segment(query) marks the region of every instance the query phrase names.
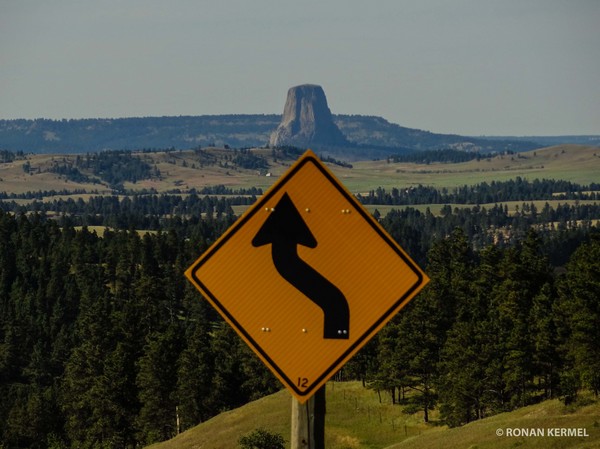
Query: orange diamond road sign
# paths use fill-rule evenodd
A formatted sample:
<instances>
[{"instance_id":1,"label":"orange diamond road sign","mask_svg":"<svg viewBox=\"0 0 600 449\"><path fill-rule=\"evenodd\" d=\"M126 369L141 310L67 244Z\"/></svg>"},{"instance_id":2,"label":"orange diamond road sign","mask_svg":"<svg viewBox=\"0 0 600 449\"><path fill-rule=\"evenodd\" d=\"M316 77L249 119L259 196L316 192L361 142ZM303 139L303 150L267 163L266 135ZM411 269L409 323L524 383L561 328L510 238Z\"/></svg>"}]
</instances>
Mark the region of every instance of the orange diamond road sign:
<instances>
[{"instance_id":1,"label":"orange diamond road sign","mask_svg":"<svg viewBox=\"0 0 600 449\"><path fill-rule=\"evenodd\" d=\"M401 248L313 153L309 150L185 272L187 277L300 402L305 402L392 318L407 303L425 286L429 279Z\"/></svg>"}]
</instances>

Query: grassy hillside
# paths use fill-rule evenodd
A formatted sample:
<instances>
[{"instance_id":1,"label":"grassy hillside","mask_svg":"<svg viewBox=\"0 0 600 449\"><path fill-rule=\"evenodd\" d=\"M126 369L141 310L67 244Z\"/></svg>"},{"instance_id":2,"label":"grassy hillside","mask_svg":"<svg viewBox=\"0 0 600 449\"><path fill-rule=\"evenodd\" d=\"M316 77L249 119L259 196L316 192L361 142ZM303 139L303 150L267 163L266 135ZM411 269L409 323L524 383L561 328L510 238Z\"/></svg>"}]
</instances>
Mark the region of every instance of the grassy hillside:
<instances>
[{"instance_id":1,"label":"grassy hillside","mask_svg":"<svg viewBox=\"0 0 600 449\"><path fill-rule=\"evenodd\" d=\"M462 185L473 185L484 181L513 179L518 176L529 179L559 179L584 184L599 181L600 165L600 147L564 145L517 154L455 164L434 163L430 164L389 163L385 160L355 162L352 168L330 165L336 175L354 193L367 192L380 186L388 189L392 187L406 187L419 184L450 188ZM192 151L157 152L133 154L159 170L162 175L158 178L140 180L135 183L125 182L124 187L130 191L154 190L160 193L195 189L222 184L231 188L269 187L293 163L292 159L272 159L271 150L257 149L252 152L266 158L270 168L261 170L240 168L227 159L232 150L216 149L206 149L208 163ZM49 170L55 162L67 163L74 160L75 155L28 155L27 159L0 164L0 192L21 193L29 191L54 190L97 192L101 194L111 193L106 182L85 183L71 181Z\"/></svg>"},{"instance_id":2,"label":"grassy hillside","mask_svg":"<svg viewBox=\"0 0 600 449\"><path fill-rule=\"evenodd\" d=\"M450 449L454 448L487 449L506 449L518 447L522 449L583 449L600 448L600 404L596 401L588 405L579 407L566 407L556 399L532 406L522 408L510 413L504 413L457 428L451 429L443 428L410 438L389 447L386 449ZM566 433L570 430L582 436L559 436L564 428Z\"/></svg>"},{"instance_id":3,"label":"grassy hillside","mask_svg":"<svg viewBox=\"0 0 600 449\"><path fill-rule=\"evenodd\" d=\"M417 415L407 415L402 413L400 406L392 406L389 402L388 397L382 396L384 403L380 403L377 392L363 388L358 382L329 382L327 386L326 448L332 449L365 448L383 448L409 437L426 431L430 428L420 422L421 418ZM169 441L149 446L153 449L189 449L193 448L214 449L230 449L236 447L239 437L261 427L284 436L285 440L289 442L290 433L291 399L290 393L284 390L275 394L222 414L183 433Z\"/></svg>"},{"instance_id":4,"label":"grassy hillside","mask_svg":"<svg viewBox=\"0 0 600 449\"><path fill-rule=\"evenodd\" d=\"M502 155L489 159L473 160L468 162L455 164L433 163L429 165L405 163L387 163L387 161L370 161L355 163L350 173L341 174L354 191L366 191L373 187L374 181L383 187L388 188L395 186L425 185L450 188L463 185L471 185L494 180L503 181L520 177L530 179L560 179L585 184L600 180L600 148L590 146L565 145L552 147L511 155Z\"/></svg>"},{"instance_id":5,"label":"grassy hillside","mask_svg":"<svg viewBox=\"0 0 600 449\"><path fill-rule=\"evenodd\" d=\"M377 392L363 388L358 382L330 382L327 387L326 444L327 449L399 449L506 448L519 447L524 449L545 448L600 448L600 403L587 398L588 405L566 407L557 399L484 419L459 428L451 429L438 425L434 421L427 425L423 423L421 413L410 415L402 413L402 406L389 404L388 397L382 396L384 403L380 403ZM189 449L193 448L214 449L230 449L236 447L239 437L261 427L284 436L285 441L289 441L291 404L291 396L286 390L220 415L165 442L152 445L148 449ZM582 428L588 437L524 437L506 436L507 431L515 433L522 428L544 429L547 434L549 428ZM501 429L504 435L498 437L496 429Z\"/></svg>"}]
</instances>

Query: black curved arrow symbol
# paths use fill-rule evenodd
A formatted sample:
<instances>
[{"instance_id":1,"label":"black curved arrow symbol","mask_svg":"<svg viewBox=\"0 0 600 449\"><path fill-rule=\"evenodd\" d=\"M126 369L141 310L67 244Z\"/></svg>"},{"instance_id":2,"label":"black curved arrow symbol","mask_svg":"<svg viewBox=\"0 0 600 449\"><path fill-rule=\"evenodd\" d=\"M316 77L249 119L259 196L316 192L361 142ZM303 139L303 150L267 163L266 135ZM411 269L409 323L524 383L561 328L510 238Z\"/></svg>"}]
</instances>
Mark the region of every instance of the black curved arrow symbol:
<instances>
[{"instance_id":1,"label":"black curved arrow symbol","mask_svg":"<svg viewBox=\"0 0 600 449\"><path fill-rule=\"evenodd\" d=\"M322 309L324 316L324 339L349 339L349 308L346 298L339 289L299 257L297 251L297 245L301 245L311 248L317 247L317 242L287 193L285 193L253 239L251 244L256 247L272 244L272 257L275 268L282 277Z\"/></svg>"}]
</instances>

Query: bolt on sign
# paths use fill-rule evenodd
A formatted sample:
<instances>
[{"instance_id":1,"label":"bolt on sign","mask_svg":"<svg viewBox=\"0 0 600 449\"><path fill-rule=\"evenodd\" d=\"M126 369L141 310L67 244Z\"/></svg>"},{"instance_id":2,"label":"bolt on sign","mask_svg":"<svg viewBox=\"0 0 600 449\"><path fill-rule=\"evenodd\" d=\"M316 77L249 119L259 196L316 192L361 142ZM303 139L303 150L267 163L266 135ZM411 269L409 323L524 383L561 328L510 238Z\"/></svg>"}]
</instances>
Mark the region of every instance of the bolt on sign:
<instances>
[{"instance_id":1,"label":"bolt on sign","mask_svg":"<svg viewBox=\"0 0 600 449\"><path fill-rule=\"evenodd\" d=\"M250 347L301 403L305 402L390 320L405 305L430 281L424 273L312 151L308 151L185 272L186 276Z\"/></svg>"}]
</instances>

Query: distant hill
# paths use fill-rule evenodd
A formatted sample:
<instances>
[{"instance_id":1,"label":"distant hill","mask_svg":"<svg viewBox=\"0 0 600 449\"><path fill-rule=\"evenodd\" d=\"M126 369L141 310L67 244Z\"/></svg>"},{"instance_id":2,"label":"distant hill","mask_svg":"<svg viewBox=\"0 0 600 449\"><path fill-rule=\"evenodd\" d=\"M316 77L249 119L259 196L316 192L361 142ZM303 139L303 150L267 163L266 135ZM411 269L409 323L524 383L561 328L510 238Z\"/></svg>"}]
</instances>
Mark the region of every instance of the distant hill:
<instances>
[{"instance_id":1,"label":"distant hill","mask_svg":"<svg viewBox=\"0 0 600 449\"><path fill-rule=\"evenodd\" d=\"M566 135L564 136L533 136L511 137L483 136L482 139L487 140L497 140L501 139L506 141L521 142L534 142L544 147L561 145L564 144L574 144L581 145L600 146L600 136L596 135Z\"/></svg>"},{"instance_id":2,"label":"distant hill","mask_svg":"<svg viewBox=\"0 0 600 449\"><path fill-rule=\"evenodd\" d=\"M496 152L512 151L519 152L535 149L541 146L536 141L518 141L501 138L493 139L488 139L450 134L440 134L418 129L404 127L390 122L381 117L375 116L351 115L335 115L334 121L348 140L361 147L374 146L391 149L400 148L416 151L447 149L453 149L467 151ZM395 151L388 151L387 154L395 154Z\"/></svg>"},{"instance_id":3,"label":"distant hill","mask_svg":"<svg viewBox=\"0 0 600 449\"><path fill-rule=\"evenodd\" d=\"M62 120L36 119L0 120L0 150L21 151L29 153L81 153L101 151L106 149L119 150L160 149L185 149L217 145L238 148L264 146L268 143L270 134L276 129L281 120L281 115L264 115L218 115L101 119L97 118ZM495 151L525 151L541 147L540 141L547 138L492 138L439 134L422 130L403 127L376 116L348 115L333 115L334 121L349 142L345 147L315 148L338 156L346 156L351 159L377 158L408 151L447 149L488 152ZM581 136L554 139L551 144L572 142L581 143ZM585 141L593 145L593 135Z\"/></svg>"},{"instance_id":4,"label":"distant hill","mask_svg":"<svg viewBox=\"0 0 600 449\"><path fill-rule=\"evenodd\" d=\"M61 153L45 154L12 153L0 151L0 193L24 195L28 192L58 192L110 194L113 190L133 192L182 193L222 185L234 190L254 188L268 189L304 151L296 148L266 149L259 148L247 150L204 147L200 149L156 151L107 151L82 155ZM319 155L352 192L364 193L379 187L392 191L393 187L426 185L441 189L494 181L506 181L520 177L530 180L555 179L586 185L597 183L600 170L600 148L592 146L562 145L513 154L475 155L454 150L424 151L408 155L369 160L346 162L330 157Z\"/></svg>"},{"instance_id":5,"label":"distant hill","mask_svg":"<svg viewBox=\"0 0 600 449\"><path fill-rule=\"evenodd\" d=\"M77 153L94 152L108 149L117 150L162 149L174 148L179 149L187 149L200 146L227 145L238 147L264 145L268 140L269 133L277 127L280 119L279 115L221 115L215 116L143 117L135 118L50 120L46 119L26 120L0 120L0 149L38 153Z\"/></svg>"}]
</instances>

